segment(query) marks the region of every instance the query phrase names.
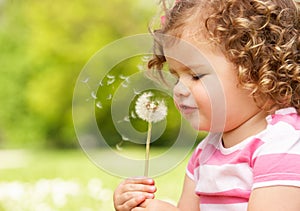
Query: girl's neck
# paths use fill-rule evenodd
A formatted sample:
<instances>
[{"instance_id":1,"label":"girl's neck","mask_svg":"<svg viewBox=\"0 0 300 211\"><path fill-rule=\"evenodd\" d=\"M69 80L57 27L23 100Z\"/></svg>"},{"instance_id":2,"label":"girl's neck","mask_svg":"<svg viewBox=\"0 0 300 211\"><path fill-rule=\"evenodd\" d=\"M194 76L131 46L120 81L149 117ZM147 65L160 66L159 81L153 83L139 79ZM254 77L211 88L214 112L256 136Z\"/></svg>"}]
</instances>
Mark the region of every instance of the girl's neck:
<instances>
[{"instance_id":1,"label":"girl's neck","mask_svg":"<svg viewBox=\"0 0 300 211\"><path fill-rule=\"evenodd\" d=\"M248 137L256 134L262 131L266 128L267 124L266 119L265 119L267 115L264 111L260 111L247 120L242 124L236 128L232 130L223 133L223 144L225 148L229 148L241 142L247 138Z\"/></svg>"}]
</instances>

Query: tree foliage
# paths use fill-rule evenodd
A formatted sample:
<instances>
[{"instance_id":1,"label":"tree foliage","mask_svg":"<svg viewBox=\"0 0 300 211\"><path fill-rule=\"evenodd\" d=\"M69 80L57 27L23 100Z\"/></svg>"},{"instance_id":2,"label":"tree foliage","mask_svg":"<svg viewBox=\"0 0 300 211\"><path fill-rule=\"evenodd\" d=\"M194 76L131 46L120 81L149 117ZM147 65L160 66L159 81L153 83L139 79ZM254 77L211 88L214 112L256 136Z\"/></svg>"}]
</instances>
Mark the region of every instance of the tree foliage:
<instances>
[{"instance_id":1,"label":"tree foliage","mask_svg":"<svg viewBox=\"0 0 300 211\"><path fill-rule=\"evenodd\" d=\"M70 1L66 0L56 1L45 0L41 1L35 0L2 0L0 4L0 69L1 73L0 82L0 143L2 147L39 146L71 147L77 144L72 122L72 96L75 83L79 73L90 57L103 46L122 37L147 32L147 25L154 13L154 2L146 0L111 0L107 2L92 0L78 0Z\"/></svg>"}]
</instances>

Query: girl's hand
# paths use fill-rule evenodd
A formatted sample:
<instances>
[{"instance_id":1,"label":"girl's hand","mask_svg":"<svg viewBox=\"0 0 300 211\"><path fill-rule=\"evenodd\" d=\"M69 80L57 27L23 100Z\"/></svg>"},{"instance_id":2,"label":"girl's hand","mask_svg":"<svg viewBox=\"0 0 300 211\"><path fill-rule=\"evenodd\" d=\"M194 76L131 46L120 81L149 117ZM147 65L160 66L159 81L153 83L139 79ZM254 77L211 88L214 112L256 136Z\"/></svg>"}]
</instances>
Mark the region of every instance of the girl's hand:
<instances>
[{"instance_id":1,"label":"girl's hand","mask_svg":"<svg viewBox=\"0 0 300 211\"><path fill-rule=\"evenodd\" d=\"M153 199L154 197L154 193L156 192L156 188L154 185L154 180L150 178L129 178L120 183L120 184L116 189L113 196L114 204L116 211L130 211L134 208L138 206L142 203L147 199Z\"/></svg>"}]
</instances>

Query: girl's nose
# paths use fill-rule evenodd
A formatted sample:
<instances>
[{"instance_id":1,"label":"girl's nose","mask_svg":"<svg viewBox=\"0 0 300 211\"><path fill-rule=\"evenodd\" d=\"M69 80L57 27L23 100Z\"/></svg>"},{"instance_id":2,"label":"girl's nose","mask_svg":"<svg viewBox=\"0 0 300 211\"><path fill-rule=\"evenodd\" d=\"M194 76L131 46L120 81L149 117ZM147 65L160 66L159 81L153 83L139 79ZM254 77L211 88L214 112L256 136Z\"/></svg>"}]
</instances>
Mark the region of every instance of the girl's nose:
<instances>
[{"instance_id":1,"label":"girl's nose","mask_svg":"<svg viewBox=\"0 0 300 211\"><path fill-rule=\"evenodd\" d=\"M185 86L181 81L177 81L179 82L174 86L173 91L175 97L188 97L190 95L190 91L187 86Z\"/></svg>"}]
</instances>

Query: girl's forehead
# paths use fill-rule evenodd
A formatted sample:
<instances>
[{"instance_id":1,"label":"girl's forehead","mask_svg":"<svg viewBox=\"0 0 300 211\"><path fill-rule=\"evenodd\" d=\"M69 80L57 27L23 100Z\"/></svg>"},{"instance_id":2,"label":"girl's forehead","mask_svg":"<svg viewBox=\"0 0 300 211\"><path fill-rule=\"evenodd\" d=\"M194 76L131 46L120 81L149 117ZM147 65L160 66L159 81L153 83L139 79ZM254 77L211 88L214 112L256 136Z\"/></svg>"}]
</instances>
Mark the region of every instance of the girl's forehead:
<instances>
[{"instance_id":1,"label":"girl's forehead","mask_svg":"<svg viewBox=\"0 0 300 211\"><path fill-rule=\"evenodd\" d=\"M169 71L172 73L184 72L197 73L201 72L210 73L214 72L213 69L213 68L209 63L208 61L204 61L200 59L196 62L192 62L194 63L187 61L188 62L183 61L179 61L174 58L168 57L166 57L167 62Z\"/></svg>"},{"instance_id":2,"label":"girl's forehead","mask_svg":"<svg viewBox=\"0 0 300 211\"><path fill-rule=\"evenodd\" d=\"M210 64L207 58L207 56L212 54L216 54L218 52L214 52L209 45L209 44L202 42L204 43L196 42L195 41L188 38L183 39L173 38L177 40L174 40L171 44L163 46L163 52L169 64L179 66L183 66L191 68L198 67L199 65L206 66L210 66Z\"/></svg>"}]
</instances>

